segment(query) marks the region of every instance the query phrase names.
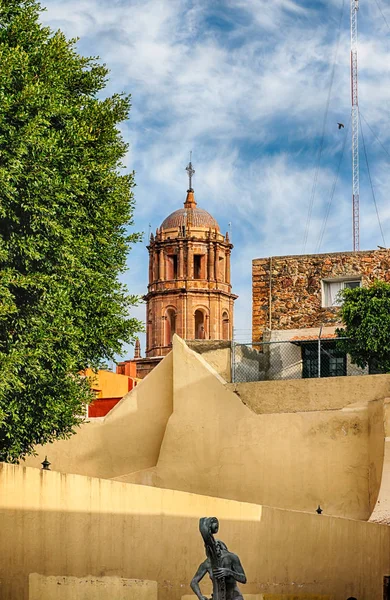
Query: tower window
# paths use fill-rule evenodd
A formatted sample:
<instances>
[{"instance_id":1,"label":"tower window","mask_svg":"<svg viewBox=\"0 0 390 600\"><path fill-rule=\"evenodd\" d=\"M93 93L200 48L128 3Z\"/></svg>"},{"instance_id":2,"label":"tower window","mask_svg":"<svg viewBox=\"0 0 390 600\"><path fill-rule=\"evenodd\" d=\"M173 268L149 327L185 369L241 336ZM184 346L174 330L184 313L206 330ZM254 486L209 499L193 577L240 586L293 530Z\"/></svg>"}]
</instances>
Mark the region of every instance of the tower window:
<instances>
[{"instance_id":1,"label":"tower window","mask_svg":"<svg viewBox=\"0 0 390 600\"><path fill-rule=\"evenodd\" d=\"M204 313L200 310L196 310L195 313L195 339L204 339L206 338Z\"/></svg>"},{"instance_id":2,"label":"tower window","mask_svg":"<svg viewBox=\"0 0 390 600\"><path fill-rule=\"evenodd\" d=\"M197 255L195 254L193 258L194 258L194 279L203 279L205 278L204 267L204 255Z\"/></svg>"},{"instance_id":3,"label":"tower window","mask_svg":"<svg viewBox=\"0 0 390 600\"><path fill-rule=\"evenodd\" d=\"M173 336L176 331L176 312L174 308L170 308L166 310L165 321L165 345L171 345Z\"/></svg>"},{"instance_id":4,"label":"tower window","mask_svg":"<svg viewBox=\"0 0 390 600\"><path fill-rule=\"evenodd\" d=\"M225 310L222 315L222 339L227 340L230 338L229 331L229 316L228 314Z\"/></svg>"},{"instance_id":5,"label":"tower window","mask_svg":"<svg viewBox=\"0 0 390 600\"><path fill-rule=\"evenodd\" d=\"M167 258L167 278L168 280L177 279L178 273L178 257L175 253L174 255L168 255Z\"/></svg>"}]
</instances>

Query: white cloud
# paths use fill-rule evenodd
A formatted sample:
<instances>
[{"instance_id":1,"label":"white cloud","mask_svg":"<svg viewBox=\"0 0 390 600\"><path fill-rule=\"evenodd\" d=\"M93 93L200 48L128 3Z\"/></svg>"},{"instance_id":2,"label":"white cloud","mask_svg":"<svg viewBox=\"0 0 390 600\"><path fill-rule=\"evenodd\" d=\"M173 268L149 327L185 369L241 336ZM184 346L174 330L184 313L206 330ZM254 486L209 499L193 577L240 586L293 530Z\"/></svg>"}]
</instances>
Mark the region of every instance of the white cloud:
<instances>
[{"instance_id":1,"label":"white cloud","mask_svg":"<svg viewBox=\"0 0 390 600\"><path fill-rule=\"evenodd\" d=\"M131 91L133 99L132 119L122 128L131 145L125 164L136 171L137 227L147 232L149 221L154 229L168 213L181 206L187 185L185 167L189 150L193 150L196 194L199 204L213 213L224 229L232 221L234 242L233 279L240 295L236 320L246 327L250 315L251 261L252 257L300 252L315 171L332 66L336 50L339 1L329 11L329 2L310 8L292 0L229 0L223 3L223 12L218 13L219 2L180 0L131 0L123 1L93 0L46 0L47 10L43 18L54 28L61 27L69 37L81 36L79 46L84 54L99 55L111 70L109 92ZM381 15L366 10L359 51L361 111L383 144L389 144L390 131L387 125L390 107L389 41ZM348 9L344 15L317 187L307 246L307 251L314 251L317 245L345 131L337 131L336 121L348 122L350 109ZM349 151L348 143L321 250L349 249L351 245ZM390 222L387 200L390 189L385 154L368 129L365 137L374 164L373 175L384 228L389 232ZM377 221L362 168L362 248L380 243ZM142 294L147 287L147 252L139 245L130 254L129 288ZM209 23L219 15L230 25L225 31Z\"/></svg>"}]
</instances>

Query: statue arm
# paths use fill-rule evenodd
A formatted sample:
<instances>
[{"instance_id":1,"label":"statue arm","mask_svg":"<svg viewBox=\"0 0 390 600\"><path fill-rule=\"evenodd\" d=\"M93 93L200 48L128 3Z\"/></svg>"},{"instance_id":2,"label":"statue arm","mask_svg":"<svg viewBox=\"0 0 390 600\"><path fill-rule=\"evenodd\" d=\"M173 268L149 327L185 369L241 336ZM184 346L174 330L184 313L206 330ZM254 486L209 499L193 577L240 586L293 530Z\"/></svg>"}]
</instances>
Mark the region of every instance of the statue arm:
<instances>
[{"instance_id":1,"label":"statue arm","mask_svg":"<svg viewBox=\"0 0 390 600\"><path fill-rule=\"evenodd\" d=\"M243 568L239 559L235 554L230 553L231 559L231 568L218 568L213 570L213 575L218 579L228 577L232 577L236 581L240 583L245 584L247 580Z\"/></svg>"},{"instance_id":2,"label":"statue arm","mask_svg":"<svg viewBox=\"0 0 390 600\"><path fill-rule=\"evenodd\" d=\"M234 555L233 555L231 572L231 576L238 582L244 585L247 581L247 579L239 558L238 556Z\"/></svg>"},{"instance_id":3,"label":"statue arm","mask_svg":"<svg viewBox=\"0 0 390 600\"><path fill-rule=\"evenodd\" d=\"M201 581L208 571L207 566L207 561L204 561L199 567L191 582L190 586L194 593L195 593L199 600L208 600L202 594L202 593L199 586L199 582Z\"/></svg>"}]
</instances>

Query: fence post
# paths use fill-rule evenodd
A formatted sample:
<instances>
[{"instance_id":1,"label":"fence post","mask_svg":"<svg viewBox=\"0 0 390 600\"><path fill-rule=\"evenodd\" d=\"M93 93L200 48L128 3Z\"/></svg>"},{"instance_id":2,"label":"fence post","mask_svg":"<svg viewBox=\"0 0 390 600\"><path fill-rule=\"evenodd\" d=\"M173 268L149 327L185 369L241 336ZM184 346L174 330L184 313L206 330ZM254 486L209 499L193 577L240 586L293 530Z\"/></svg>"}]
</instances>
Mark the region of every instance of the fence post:
<instances>
[{"instance_id":1,"label":"fence post","mask_svg":"<svg viewBox=\"0 0 390 600\"><path fill-rule=\"evenodd\" d=\"M318 375L317 375L320 379L321 375L321 339L322 329L322 325L321 325L318 336Z\"/></svg>"},{"instance_id":2,"label":"fence post","mask_svg":"<svg viewBox=\"0 0 390 600\"><path fill-rule=\"evenodd\" d=\"M232 338L231 345L231 373L232 383L235 383L235 343L233 339Z\"/></svg>"}]
</instances>

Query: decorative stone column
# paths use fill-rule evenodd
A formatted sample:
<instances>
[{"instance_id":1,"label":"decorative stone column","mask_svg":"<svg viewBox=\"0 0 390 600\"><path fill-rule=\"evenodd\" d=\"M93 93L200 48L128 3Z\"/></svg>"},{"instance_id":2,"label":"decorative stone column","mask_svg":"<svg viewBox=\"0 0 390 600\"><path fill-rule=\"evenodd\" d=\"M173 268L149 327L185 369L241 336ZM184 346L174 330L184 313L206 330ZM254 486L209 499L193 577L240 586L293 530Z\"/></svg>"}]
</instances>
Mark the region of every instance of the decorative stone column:
<instances>
[{"instance_id":1,"label":"decorative stone column","mask_svg":"<svg viewBox=\"0 0 390 600\"><path fill-rule=\"evenodd\" d=\"M215 248L214 265L214 277L215 281L219 281L218 272L219 252L218 244L215 244Z\"/></svg>"},{"instance_id":2,"label":"decorative stone column","mask_svg":"<svg viewBox=\"0 0 390 600\"><path fill-rule=\"evenodd\" d=\"M214 279L214 262L215 258L214 245L211 241L209 244L209 251L208 256L209 260L208 277L209 281Z\"/></svg>"},{"instance_id":3,"label":"decorative stone column","mask_svg":"<svg viewBox=\"0 0 390 600\"><path fill-rule=\"evenodd\" d=\"M191 243L188 243L187 250L187 278L189 279L193 279L194 275L193 254L193 249Z\"/></svg>"},{"instance_id":4,"label":"decorative stone column","mask_svg":"<svg viewBox=\"0 0 390 600\"><path fill-rule=\"evenodd\" d=\"M183 279L184 275L184 255L183 242L179 242L179 262L178 269L179 279Z\"/></svg>"},{"instance_id":5,"label":"decorative stone column","mask_svg":"<svg viewBox=\"0 0 390 600\"><path fill-rule=\"evenodd\" d=\"M149 250L149 283L150 285L153 281L153 277L154 257L154 251L153 247L150 247Z\"/></svg>"},{"instance_id":6,"label":"decorative stone column","mask_svg":"<svg viewBox=\"0 0 390 600\"><path fill-rule=\"evenodd\" d=\"M229 284L231 283L231 262L230 264L231 251L229 248L226 252L226 283Z\"/></svg>"}]
</instances>

